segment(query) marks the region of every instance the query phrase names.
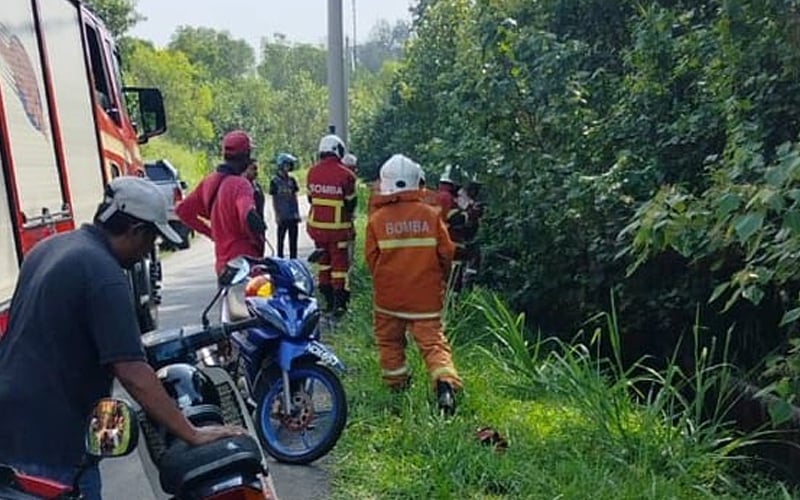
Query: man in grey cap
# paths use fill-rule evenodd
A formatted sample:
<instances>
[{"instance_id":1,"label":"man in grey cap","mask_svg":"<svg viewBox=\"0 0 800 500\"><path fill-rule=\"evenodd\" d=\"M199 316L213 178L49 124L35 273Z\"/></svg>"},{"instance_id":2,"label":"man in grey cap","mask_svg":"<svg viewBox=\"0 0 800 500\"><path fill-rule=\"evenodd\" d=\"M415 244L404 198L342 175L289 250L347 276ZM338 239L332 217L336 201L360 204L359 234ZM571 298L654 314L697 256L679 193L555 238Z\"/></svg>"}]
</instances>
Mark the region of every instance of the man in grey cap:
<instances>
[{"instance_id":1,"label":"man in grey cap","mask_svg":"<svg viewBox=\"0 0 800 500\"><path fill-rule=\"evenodd\" d=\"M245 432L237 427L194 427L182 414L166 393L144 355L127 279L123 270L148 255L158 235L176 243L181 239L168 225L168 208L166 200L154 184L144 179L125 176L110 181L92 224L84 225L77 230L52 236L38 243L24 258L11 304L8 330L0 341L0 461L26 473L45 477L70 485L84 453L84 427L96 400L110 395L114 376L154 420L188 443L197 445ZM81 491L86 499L99 499L101 490L99 470L95 464L81 477Z\"/></svg>"}]
</instances>

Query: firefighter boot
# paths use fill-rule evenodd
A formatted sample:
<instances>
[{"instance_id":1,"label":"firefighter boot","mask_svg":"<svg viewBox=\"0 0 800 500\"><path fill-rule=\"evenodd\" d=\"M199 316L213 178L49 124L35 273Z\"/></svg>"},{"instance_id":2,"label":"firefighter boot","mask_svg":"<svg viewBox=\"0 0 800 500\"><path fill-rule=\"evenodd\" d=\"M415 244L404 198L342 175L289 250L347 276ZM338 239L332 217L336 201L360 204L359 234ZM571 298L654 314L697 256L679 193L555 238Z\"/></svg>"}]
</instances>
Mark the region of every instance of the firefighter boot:
<instances>
[{"instance_id":1,"label":"firefighter boot","mask_svg":"<svg viewBox=\"0 0 800 500\"><path fill-rule=\"evenodd\" d=\"M348 309L349 296L349 292L343 289L337 289L333 291L334 297L334 315L338 318L343 317L346 313Z\"/></svg>"},{"instance_id":2,"label":"firefighter boot","mask_svg":"<svg viewBox=\"0 0 800 500\"><path fill-rule=\"evenodd\" d=\"M323 312L332 312L335 306L334 291L331 285L320 285L319 290L323 298L324 303Z\"/></svg>"},{"instance_id":3,"label":"firefighter boot","mask_svg":"<svg viewBox=\"0 0 800 500\"><path fill-rule=\"evenodd\" d=\"M443 415L448 417L454 415L456 407L454 390L451 385L447 382L440 380L437 381L436 392L438 406Z\"/></svg>"}]
</instances>

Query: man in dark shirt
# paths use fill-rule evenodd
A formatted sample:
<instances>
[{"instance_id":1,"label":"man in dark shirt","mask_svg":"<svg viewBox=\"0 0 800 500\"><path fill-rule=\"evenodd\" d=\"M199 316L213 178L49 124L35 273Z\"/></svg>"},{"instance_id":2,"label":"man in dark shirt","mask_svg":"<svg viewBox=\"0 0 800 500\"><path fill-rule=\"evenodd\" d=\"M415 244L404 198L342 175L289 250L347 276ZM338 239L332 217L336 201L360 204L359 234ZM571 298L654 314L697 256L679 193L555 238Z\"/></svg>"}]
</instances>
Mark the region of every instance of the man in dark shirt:
<instances>
[{"instance_id":1,"label":"man in dark shirt","mask_svg":"<svg viewBox=\"0 0 800 500\"><path fill-rule=\"evenodd\" d=\"M144 179L126 176L113 179L92 223L74 231L53 236L37 244L24 259L11 303L8 331L0 341L0 463L10 464L23 472L70 484L83 457L85 425L95 402L110 395L114 376L154 420L185 441L197 445L245 431L232 427L196 428L184 417L165 391L144 356L127 278L124 271L149 253L158 235L177 243L182 239L169 226L166 200L154 184ZM100 499L100 472L95 464L83 477L81 488L85 499Z\"/></svg>"},{"instance_id":2,"label":"man in dark shirt","mask_svg":"<svg viewBox=\"0 0 800 500\"><path fill-rule=\"evenodd\" d=\"M284 257L284 242L287 232L289 237L289 254L292 259L297 259L298 227L300 219L297 196L299 189L297 182L289 173L295 168L297 158L290 154L280 153L276 159L277 173L270 181L269 193L272 197L273 207L277 224L277 252L279 257Z\"/></svg>"},{"instance_id":3,"label":"man in dark shirt","mask_svg":"<svg viewBox=\"0 0 800 500\"><path fill-rule=\"evenodd\" d=\"M254 160L245 170L242 175L252 183L254 191L254 200L256 211L260 214L263 219L264 216L265 200L265 196L260 184L258 181L258 165Z\"/></svg>"}]
</instances>

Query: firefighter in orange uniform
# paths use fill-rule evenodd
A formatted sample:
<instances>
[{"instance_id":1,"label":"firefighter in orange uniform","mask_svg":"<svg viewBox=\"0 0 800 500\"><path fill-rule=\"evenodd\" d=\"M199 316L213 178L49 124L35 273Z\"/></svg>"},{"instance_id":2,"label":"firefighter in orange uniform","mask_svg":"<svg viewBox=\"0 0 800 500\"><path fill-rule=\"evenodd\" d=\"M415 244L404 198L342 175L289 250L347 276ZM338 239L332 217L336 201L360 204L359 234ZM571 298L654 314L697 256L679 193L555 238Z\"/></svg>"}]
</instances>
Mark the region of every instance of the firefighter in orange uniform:
<instances>
[{"instance_id":1,"label":"firefighter in orange uniform","mask_svg":"<svg viewBox=\"0 0 800 500\"><path fill-rule=\"evenodd\" d=\"M446 281L454 252L454 246L436 209L422 200L422 192L418 189L421 172L420 166L403 155L393 155L382 167L380 173L380 195L375 197L375 208L368 221L366 232L365 256L374 284L374 330L383 380L391 389L400 390L408 386L410 371L405 359L406 329L410 331L420 351L435 389L439 407L448 416L455 411L455 393L462 385L452 360L451 349L443 333L441 318Z\"/></svg>"},{"instance_id":2,"label":"firefighter in orange uniform","mask_svg":"<svg viewBox=\"0 0 800 500\"><path fill-rule=\"evenodd\" d=\"M314 242L319 256L316 261L319 267L319 289L326 303L326 310L340 316L346 312L348 304L348 286L347 281L349 265L348 252L348 244L354 231L352 220L356 204L355 177L351 171L340 162L346 153L344 142L336 135L327 135L321 139L319 146L319 161L309 171L307 178L307 186L309 202L311 206L307 224L307 232Z\"/></svg>"}]
</instances>

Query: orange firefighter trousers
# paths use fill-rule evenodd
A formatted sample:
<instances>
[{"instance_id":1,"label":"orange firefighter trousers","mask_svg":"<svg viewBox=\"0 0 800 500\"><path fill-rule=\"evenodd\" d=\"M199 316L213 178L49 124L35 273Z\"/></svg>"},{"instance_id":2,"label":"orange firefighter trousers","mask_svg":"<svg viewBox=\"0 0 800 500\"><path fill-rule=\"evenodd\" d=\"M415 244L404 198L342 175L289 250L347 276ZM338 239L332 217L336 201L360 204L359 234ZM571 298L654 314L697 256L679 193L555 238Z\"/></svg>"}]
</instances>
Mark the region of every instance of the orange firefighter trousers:
<instances>
[{"instance_id":1,"label":"orange firefighter trousers","mask_svg":"<svg viewBox=\"0 0 800 500\"><path fill-rule=\"evenodd\" d=\"M405 331L409 330L424 360L428 373L433 384L440 380L448 383L456 390L462 388L462 383L453 364L450 345L444 335L440 318L411 320L374 312L374 331L384 383L391 388L402 388L410 378L410 370L406 364L405 349L407 344Z\"/></svg>"}]
</instances>

